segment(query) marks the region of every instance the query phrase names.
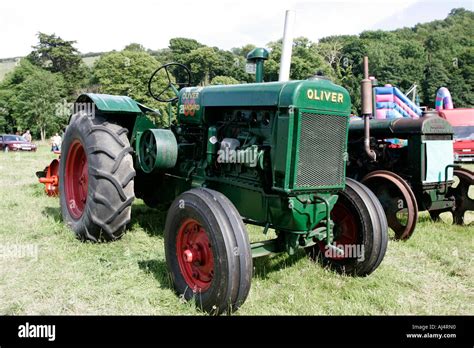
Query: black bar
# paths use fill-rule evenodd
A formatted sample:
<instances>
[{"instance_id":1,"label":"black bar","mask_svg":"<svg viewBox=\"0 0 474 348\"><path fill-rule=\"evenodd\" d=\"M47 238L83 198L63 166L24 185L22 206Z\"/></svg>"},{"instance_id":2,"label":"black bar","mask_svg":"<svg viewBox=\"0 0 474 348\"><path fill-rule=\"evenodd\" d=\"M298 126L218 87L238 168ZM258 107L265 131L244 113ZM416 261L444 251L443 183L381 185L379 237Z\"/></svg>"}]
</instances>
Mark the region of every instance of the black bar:
<instances>
[{"instance_id":1,"label":"black bar","mask_svg":"<svg viewBox=\"0 0 474 348\"><path fill-rule=\"evenodd\" d=\"M311 344L311 347L319 344L340 345L379 345L384 344L396 345L405 344L431 347L436 345L461 346L473 347L473 316L422 316L362 317L358 316L318 317L244 317L235 315L226 317L211 317L207 316L191 317L178 316L173 317L109 316L18 316L0 317L0 348L6 348L18 345L29 345L40 346L72 344L93 344L108 345L127 344L135 346L142 344L175 345L201 344L208 345L236 344L241 346L251 344L270 344L290 342L292 347L301 344ZM42 328L46 338L19 337L19 335L29 335L36 332L31 325L55 325L53 341L52 330L47 333L46 327ZM226 338L224 343L219 337Z\"/></svg>"}]
</instances>

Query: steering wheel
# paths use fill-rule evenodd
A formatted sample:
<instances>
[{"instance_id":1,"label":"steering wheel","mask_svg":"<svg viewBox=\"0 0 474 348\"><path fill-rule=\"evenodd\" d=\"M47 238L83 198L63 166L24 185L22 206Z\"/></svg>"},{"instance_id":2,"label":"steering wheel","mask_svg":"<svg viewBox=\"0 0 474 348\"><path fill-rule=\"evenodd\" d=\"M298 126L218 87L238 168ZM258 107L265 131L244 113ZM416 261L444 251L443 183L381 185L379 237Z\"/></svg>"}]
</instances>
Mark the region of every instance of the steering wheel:
<instances>
[{"instance_id":1,"label":"steering wheel","mask_svg":"<svg viewBox=\"0 0 474 348\"><path fill-rule=\"evenodd\" d=\"M163 65L156 70L152 75L148 83L148 90L151 96L158 101L163 102L172 102L177 100L179 96L179 88L186 87L190 86L191 80L191 72L189 68L182 64L173 62ZM168 81L167 86L157 94L153 93L152 88L152 82L157 73L163 69L165 70ZM171 66L175 66L184 69L187 78L187 82L172 82L169 69L167 69ZM171 89L175 95L175 96L169 99L164 99L160 97L169 89Z\"/></svg>"}]
</instances>

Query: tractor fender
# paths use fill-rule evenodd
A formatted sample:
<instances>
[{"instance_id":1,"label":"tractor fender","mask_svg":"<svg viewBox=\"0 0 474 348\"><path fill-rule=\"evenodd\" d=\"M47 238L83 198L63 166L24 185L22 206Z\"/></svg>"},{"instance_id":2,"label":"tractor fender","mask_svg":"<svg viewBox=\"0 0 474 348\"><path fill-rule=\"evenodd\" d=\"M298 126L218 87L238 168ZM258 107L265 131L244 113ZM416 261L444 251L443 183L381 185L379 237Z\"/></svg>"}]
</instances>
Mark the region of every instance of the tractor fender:
<instances>
[{"instance_id":1,"label":"tractor fender","mask_svg":"<svg viewBox=\"0 0 474 348\"><path fill-rule=\"evenodd\" d=\"M90 93L86 93L79 96L76 101L74 107L74 113L84 110L90 114L96 111L94 105L99 113L126 113L136 115L141 113L152 112L160 114L159 111L149 108L141 104L127 96L122 96Z\"/></svg>"}]
</instances>

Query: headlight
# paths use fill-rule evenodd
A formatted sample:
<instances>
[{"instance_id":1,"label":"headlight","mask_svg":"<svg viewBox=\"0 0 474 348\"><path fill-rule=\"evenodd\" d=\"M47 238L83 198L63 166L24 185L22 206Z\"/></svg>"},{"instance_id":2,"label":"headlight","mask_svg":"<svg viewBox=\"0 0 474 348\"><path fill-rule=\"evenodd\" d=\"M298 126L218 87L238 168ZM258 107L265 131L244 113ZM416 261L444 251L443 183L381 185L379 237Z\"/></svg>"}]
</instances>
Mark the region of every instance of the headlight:
<instances>
[{"instance_id":1,"label":"headlight","mask_svg":"<svg viewBox=\"0 0 474 348\"><path fill-rule=\"evenodd\" d=\"M11 145L15 148L21 148L21 144L13 144Z\"/></svg>"}]
</instances>

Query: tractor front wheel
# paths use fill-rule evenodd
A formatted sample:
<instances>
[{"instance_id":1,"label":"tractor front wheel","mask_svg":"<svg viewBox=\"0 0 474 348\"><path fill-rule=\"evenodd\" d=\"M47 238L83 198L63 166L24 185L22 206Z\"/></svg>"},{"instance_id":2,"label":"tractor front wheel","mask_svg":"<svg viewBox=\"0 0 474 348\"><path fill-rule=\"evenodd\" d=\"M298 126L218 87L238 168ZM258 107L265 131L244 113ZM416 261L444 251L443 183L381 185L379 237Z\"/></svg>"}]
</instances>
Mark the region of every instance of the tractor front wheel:
<instances>
[{"instance_id":1,"label":"tractor front wheel","mask_svg":"<svg viewBox=\"0 0 474 348\"><path fill-rule=\"evenodd\" d=\"M252 273L252 258L246 228L235 206L221 193L205 188L196 188L179 195L168 210L164 235L166 260L176 292L186 300L194 299L199 308L212 314L229 313L236 310L245 300L250 288Z\"/></svg>"},{"instance_id":2,"label":"tractor front wheel","mask_svg":"<svg viewBox=\"0 0 474 348\"><path fill-rule=\"evenodd\" d=\"M67 128L61 150L61 157L59 175L60 206L63 219L81 240L89 240L94 242L115 240L123 234L131 216L131 206L134 199L134 180L135 172L131 155L132 150L127 137L127 130L118 125L110 123L104 119L87 115L77 114L72 116L70 123Z\"/></svg>"},{"instance_id":3,"label":"tractor front wheel","mask_svg":"<svg viewBox=\"0 0 474 348\"><path fill-rule=\"evenodd\" d=\"M331 218L334 223L334 244L345 253L343 254L338 253L333 249L328 248L325 242L320 242L314 246L306 249L312 259L319 261L340 273L359 276L366 276L373 272L380 264L385 254L388 241L388 226L383 208L375 195L364 185L351 179L346 179L346 189L340 192L338 200L331 213Z\"/></svg>"}]
</instances>

